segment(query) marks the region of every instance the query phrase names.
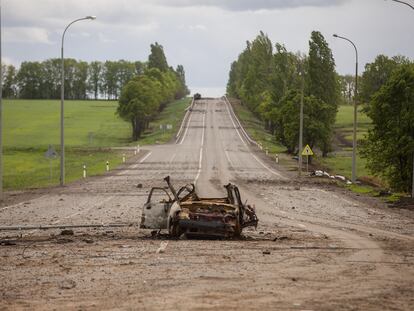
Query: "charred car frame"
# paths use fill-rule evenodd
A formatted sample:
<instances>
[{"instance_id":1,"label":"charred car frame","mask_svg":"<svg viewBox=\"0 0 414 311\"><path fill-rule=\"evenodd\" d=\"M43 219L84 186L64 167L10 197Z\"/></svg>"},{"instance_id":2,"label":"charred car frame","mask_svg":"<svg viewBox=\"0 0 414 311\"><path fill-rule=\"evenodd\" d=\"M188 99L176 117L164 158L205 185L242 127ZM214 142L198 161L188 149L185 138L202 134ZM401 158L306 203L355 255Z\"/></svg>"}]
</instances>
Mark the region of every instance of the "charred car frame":
<instances>
[{"instance_id":1,"label":"charred car frame","mask_svg":"<svg viewBox=\"0 0 414 311\"><path fill-rule=\"evenodd\" d=\"M164 179L169 187L155 187L151 189L147 201L143 207L141 221L141 228L152 229L167 229L169 233L172 237L178 237L184 234L189 237L210 237L227 238L240 236L243 228L250 226L257 227L258 220L254 208L247 204L243 204L238 187L230 183L224 186L227 191L227 196L222 198L201 198L197 195L194 184L188 184L182 187L177 192L171 183L169 175Z\"/></svg>"}]
</instances>

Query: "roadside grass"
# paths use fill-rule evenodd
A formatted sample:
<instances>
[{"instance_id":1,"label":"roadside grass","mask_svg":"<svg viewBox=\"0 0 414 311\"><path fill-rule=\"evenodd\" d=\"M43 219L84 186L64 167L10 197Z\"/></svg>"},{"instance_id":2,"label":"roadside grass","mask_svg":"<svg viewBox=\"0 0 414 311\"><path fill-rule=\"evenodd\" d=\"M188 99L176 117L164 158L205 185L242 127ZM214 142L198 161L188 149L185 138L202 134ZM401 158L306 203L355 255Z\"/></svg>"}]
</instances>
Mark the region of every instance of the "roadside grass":
<instances>
[{"instance_id":1,"label":"roadside grass","mask_svg":"<svg viewBox=\"0 0 414 311\"><path fill-rule=\"evenodd\" d=\"M330 174L341 175L351 178L352 166L352 154L348 155L330 155L324 158L319 156L316 161L330 173ZM366 159L357 156L356 167L357 172L359 176L369 176L370 174L366 167Z\"/></svg>"},{"instance_id":2,"label":"roadside grass","mask_svg":"<svg viewBox=\"0 0 414 311\"><path fill-rule=\"evenodd\" d=\"M319 157L315 161L322 166L331 174L335 174L342 175L350 179L352 174L352 151L353 129L353 113L354 109L352 105L343 105L339 107L334 127L335 135L343 137L347 143L348 146L337 146L337 149L325 158ZM369 117L359 109L357 116L357 140L363 139L367 133L371 125L371 121ZM361 158L357 151L357 157L356 161L357 167L357 176L360 178L371 178L369 170L366 167L366 158Z\"/></svg>"},{"instance_id":3,"label":"roadside grass","mask_svg":"<svg viewBox=\"0 0 414 311\"><path fill-rule=\"evenodd\" d=\"M327 157L315 156L313 165L321 168L327 171L332 175L342 175L350 179L352 170L352 143L353 119L353 106L340 106L334 128L337 132L341 134L349 132L345 137L351 147L341 146ZM250 111L237 100L233 99L229 99L237 116L250 136L255 140L262 143L264 148L268 148L269 153L279 153L280 163L292 170L297 170L297 161L292 161L292 156L286 153L286 148L276 141L272 135L264 129L264 124ZM386 189L388 185L377 177L372 176L366 166L366 159L360 157L357 153L357 178L362 181L362 184L355 184L347 185L341 182L337 182L338 186L346 188L355 193L363 195L374 196L380 196L380 189ZM358 111L358 126L357 135L358 139L362 139L367 132L371 125L371 120L363 112ZM381 194L383 200L388 203L398 202L405 194Z\"/></svg>"},{"instance_id":4,"label":"roadside grass","mask_svg":"<svg viewBox=\"0 0 414 311\"><path fill-rule=\"evenodd\" d=\"M155 120L152 121L148 130L144 133L139 141L131 144L139 144L143 145L154 144L160 144L165 143L171 140L178 131L182 120L184 116L185 109L189 106L190 102L190 98L185 98L173 102L166 107ZM160 126L172 125L172 130L161 129Z\"/></svg>"},{"instance_id":5,"label":"roadside grass","mask_svg":"<svg viewBox=\"0 0 414 311\"><path fill-rule=\"evenodd\" d=\"M156 120L150 124L150 131L144 135L143 139L137 142L132 142L130 124L122 120L115 114L118 103L114 101L65 101L65 159L66 165L65 180L69 182L82 178L84 163L87 167L87 176L103 174L106 169L106 161L110 161L110 169L116 168L122 161L122 155L120 151L114 151L109 148L114 147L150 144L156 141L161 143L169 140L173 137L184 113L184 109L189 100L185 99L169 104ZM58 158L51 160L45 158L45 153L50 145L60 154L60 102L56 100L4 100L4 189L20 189L56 185L59 181L59 167L60 163ZM173 124L172 130L165 132L159 129L159 124ZM52 175L50 179L50 163L52 168Z\"/></svg>"},{"instance_id":6,"label":"roadside grass","mask_svg":"<svg viewBox=\"0 0 414 311\"><path fill-rule=\"evenodd\" d=\"M243 126L251 138L258 142L262 144L264 149L268 149L271 154L281 153L286 152L286 148L276 141L273 135L264 129L264 123L256 117L254 116L252 112L235 100L231 100L231 103L236 114L241 122L242 122Z\"/></svg>"},{"instance_id":7,"label":"roadside grass","mask_svg":"<svg viewBox=\"0 0 414 311\"><path fill-rule=\"evenodd\" d=\"M297 162L292 159L291 155L287 154L287 149L283 145L276 141L275 136L269 132L265 130L264 123L260 120L246 107L241 104L239 100L228 98L237 116L245 129L251 138L257 142L262 144L264 150L268 150L270 156L274 158L277 153L279 159L279 163L285 166L291 170L295 170L297 167Z\"/></svg>"},{"instance_id":8,"label":"roadside grass","mask_svg":"<svg viewBox=\"0 0 414 311\"><path fill-rule=\"evenodd\" d=\"M59 158L50 159L46 159L44 155L46 149L7 149L4 154L4 161L5 165L4 174L4 189L13 189L36 188L55 185L59 184L60 166ZM66 182L70 182L83 178L83 165L86 165L87 171L87 176L101 175L106 171L106 161L109 161L111 170L122 163L122 155L117 152L106 149L84 149L68 148L65 153L65 178Z\"/></svg>"},{"instance_id":9,"label":"roadside grass","mask_svg":"<svg viewBox=\"0 0 414 311\"><path fill-rule=\"evenodd\" d=\"M341 105L338 110L338 111L334 128L337 134L342 135L347 141L352 142L353 136L353 113L354 109L352 105ZM357 115L357 140L363 139L368 132L371 125L371 120L359 107Z\"/></svg>"}]
</instances>

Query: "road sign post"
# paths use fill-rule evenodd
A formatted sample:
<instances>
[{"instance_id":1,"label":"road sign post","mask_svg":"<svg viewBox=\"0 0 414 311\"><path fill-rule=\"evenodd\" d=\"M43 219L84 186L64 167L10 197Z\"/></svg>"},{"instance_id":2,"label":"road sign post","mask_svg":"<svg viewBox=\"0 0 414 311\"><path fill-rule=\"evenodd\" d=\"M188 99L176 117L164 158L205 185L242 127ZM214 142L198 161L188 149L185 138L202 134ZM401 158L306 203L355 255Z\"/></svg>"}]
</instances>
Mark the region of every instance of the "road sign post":
<instances>
[{"instance_id":1,"label":"road sign post","mask_svg":"<svg viewBox=\"0 0 414 311\"><path fill-rule=\"evenodd\" d=\"M307 158L307 172L309 172L308 168L309 164L309 156L313 156L314 154L312 150L308 144L307 144L303 150L301 154L302 156L306 156Z\"/></svg>"}]
</instances>

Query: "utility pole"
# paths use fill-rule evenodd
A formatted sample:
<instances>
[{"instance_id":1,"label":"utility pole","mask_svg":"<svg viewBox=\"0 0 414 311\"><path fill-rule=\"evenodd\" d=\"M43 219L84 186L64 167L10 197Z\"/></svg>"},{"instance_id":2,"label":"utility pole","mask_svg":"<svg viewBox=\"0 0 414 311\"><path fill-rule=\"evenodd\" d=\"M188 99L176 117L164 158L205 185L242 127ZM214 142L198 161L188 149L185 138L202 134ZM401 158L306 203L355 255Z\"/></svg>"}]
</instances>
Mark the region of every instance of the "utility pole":
<instances>
[{"instance_id":1,"label":"utility pole","mask_svg":"<svg viewBox=\"0 0 414 311\"><path fill-rule=\"evenodd\" d=\"M300 110L300 123L299 142L299 160L298 158L299 164L299 174L298 172L299 177L301 177L302 171L302 159L303 139L303 124L304 96L304 78L303 71L302 69L300 73L301 81L301 91Z\"/></svg>"}]
</instances>

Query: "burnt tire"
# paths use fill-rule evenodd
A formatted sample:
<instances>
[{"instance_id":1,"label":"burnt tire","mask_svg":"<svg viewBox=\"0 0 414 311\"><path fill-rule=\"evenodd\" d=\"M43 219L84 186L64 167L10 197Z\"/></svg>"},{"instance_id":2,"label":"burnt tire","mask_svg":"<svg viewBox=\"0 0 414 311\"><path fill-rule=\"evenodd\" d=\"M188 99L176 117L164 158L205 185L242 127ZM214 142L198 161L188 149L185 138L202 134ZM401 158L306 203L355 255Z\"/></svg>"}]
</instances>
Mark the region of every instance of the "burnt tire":
<instances>
[{"instance_id":1,"label":"burnt tire","mask_svg":"<svg viewBox=\"0 0 414 311\"><path fill-rule=\"evenodd\" d=\"M182 232L182 231L179 226L178 222L176 220L175 222L171 221L172 224L171 225L169 229L169 233L171 237L175 238L179 238L181 236Z\"/></svg>"}]
</instances>

